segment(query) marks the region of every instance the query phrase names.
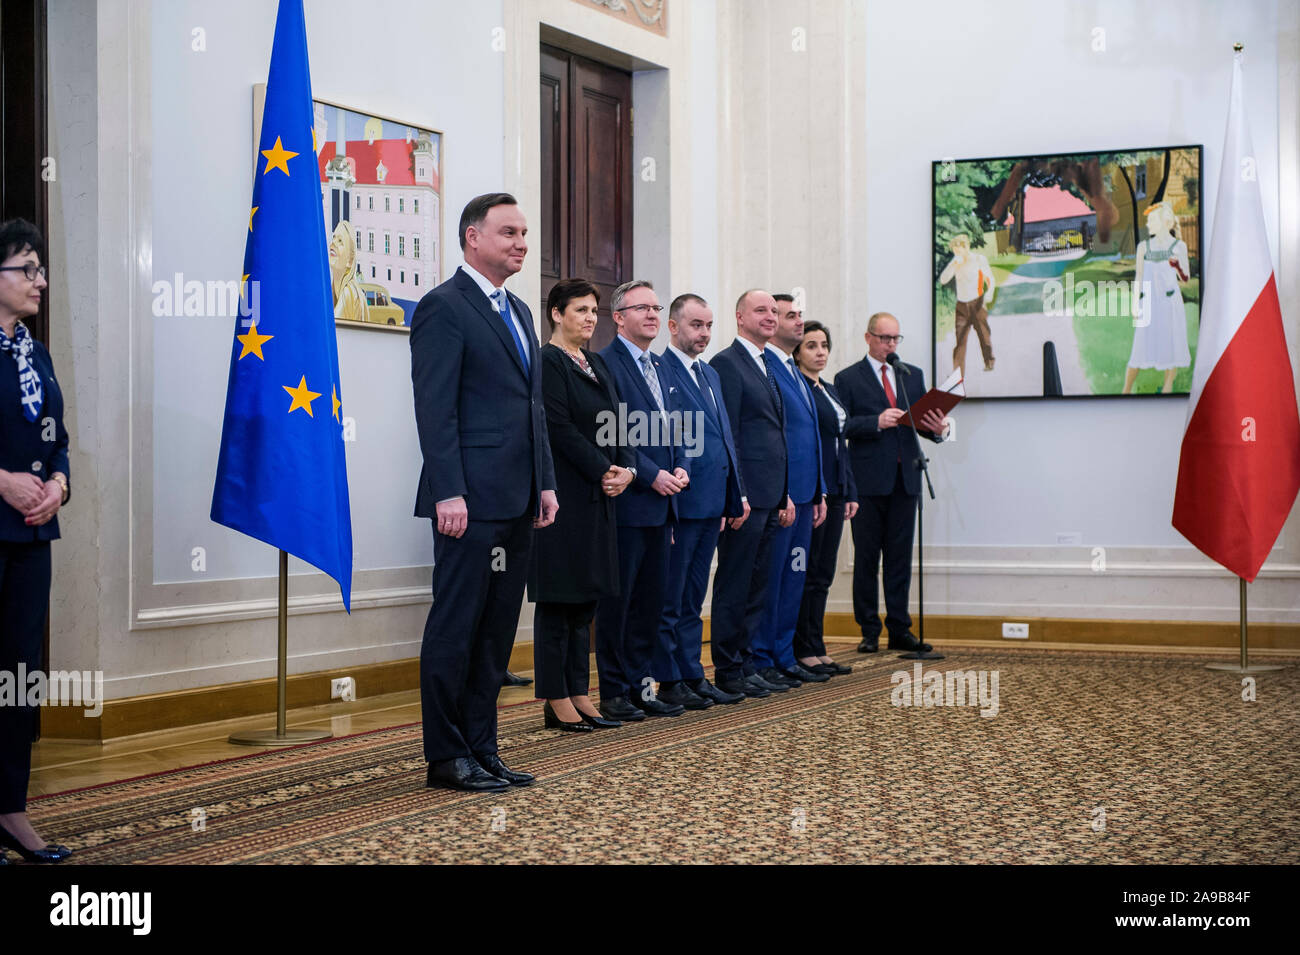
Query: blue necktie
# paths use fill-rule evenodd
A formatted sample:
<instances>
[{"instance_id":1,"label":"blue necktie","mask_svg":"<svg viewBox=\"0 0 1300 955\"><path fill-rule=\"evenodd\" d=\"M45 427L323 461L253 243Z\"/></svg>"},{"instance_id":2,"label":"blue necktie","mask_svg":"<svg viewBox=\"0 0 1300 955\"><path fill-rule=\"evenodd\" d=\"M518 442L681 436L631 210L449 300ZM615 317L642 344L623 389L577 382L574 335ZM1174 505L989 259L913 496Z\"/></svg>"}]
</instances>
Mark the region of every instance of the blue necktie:
<instances>
[{"instance_id":1,"label":"blue necktie","mask_svg":"<svg viewBox=\"0 0 1300 955\"><path fill-rule=\"evenodd\" d=\"M762 358L767 371L766 378L779 417L784 421L784 413L783 402L778 384L774 376L779 367L765 349L762 353Z\"/></svg>"},{"instance_id":2,"label":"blue necktie","mask_svg":"<svg viewBox=\"0 0 1300 955\"><path fill-rule=\"evenodd\" d=\"M528 351L521 337L515 322L512 320L507 297L503 289L494 290L493 296L499 312L515 343L526 373L529 371Z\"/></svg>"},{"instance_id":3,"label":"blue necktie","mask_svg":"<svg viewBox=\"0 0 1300 955\"><path fill-rule=\"evenodd\" d=\"M705 379L700 366L700 362L697 360L692 363L692 370L698 387L705 398L708 406L713 413L715 418L720 417L718 408L710 387Z\"/></svg>"}]
</instances>

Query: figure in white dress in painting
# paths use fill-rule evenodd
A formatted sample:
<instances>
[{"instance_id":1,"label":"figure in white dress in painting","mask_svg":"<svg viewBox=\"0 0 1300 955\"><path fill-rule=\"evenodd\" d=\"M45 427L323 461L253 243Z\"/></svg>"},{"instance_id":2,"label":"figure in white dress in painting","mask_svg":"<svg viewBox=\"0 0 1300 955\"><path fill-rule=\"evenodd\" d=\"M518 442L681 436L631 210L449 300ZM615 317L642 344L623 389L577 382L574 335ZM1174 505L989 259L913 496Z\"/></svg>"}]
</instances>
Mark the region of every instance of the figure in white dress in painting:
<instances>
[{"instance_id":1,"label":"figure in white dress in painting","mask_svg":"<svg viewBox=\"0 0 1300 955\"><path fill-rule=\"evenodd\" d=\"M1134 288L1139 291L1134 313L1134 337L1122 393L1130 394L1139 370L1146 367L1165 371L1162 393L1171 393L1177 370L1191 365L1188 343L1186 313L1179 283L1189 279L1188 247L1179 235L1177 218L1169 202L1158 202L1147 210L1147 238L1137 246Z\"/></svg>"}]
</instances>

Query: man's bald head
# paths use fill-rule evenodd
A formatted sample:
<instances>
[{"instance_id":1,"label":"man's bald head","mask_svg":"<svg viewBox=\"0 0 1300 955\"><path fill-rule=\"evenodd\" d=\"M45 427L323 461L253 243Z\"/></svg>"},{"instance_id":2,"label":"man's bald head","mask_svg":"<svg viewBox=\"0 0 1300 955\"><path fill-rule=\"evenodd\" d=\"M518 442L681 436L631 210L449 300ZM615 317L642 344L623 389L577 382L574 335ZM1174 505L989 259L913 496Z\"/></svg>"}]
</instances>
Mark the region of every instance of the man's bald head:
<instances>
[{"instance_id":1,"label":"man's bald head","mask_svg":"<svg viewBox=\"0 0 1300 955\"><path fill-rule=\"evenodd\" d=\"M738 333L753 344L761 348L773 337L777 329L777 315L776 302L771 294L761 289L749 289L737 299L736 314Z\"/></svg>"}]
</instances>

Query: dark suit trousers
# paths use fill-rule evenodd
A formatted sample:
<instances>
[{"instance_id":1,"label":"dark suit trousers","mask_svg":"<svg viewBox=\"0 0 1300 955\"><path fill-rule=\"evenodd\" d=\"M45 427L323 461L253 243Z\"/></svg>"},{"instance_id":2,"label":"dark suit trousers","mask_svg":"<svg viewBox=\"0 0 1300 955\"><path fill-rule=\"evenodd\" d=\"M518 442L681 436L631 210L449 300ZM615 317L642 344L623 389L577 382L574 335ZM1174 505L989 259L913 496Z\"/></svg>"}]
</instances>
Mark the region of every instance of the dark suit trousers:
<instances>
[{"instance_id":1,"label":"dark suit trousers","mask_svg":"<svg viewBox=\"0 0 1300 955\"><path fill-rule=\"evenodd\" d=\"M49 541L35 542L0 542L0 669L16 677L21 663L28 674L41 670L44 627L52 578ZM31 748L36 725L36 708L24 705L0 705L0 813L25 812L30 770ZM14 686L20 702L26 701L28 685Z\"/></svg>"},{"instance_id":2,"label":"dark suit trousers","mask_svg":"<svg viewBox=\"0 0 1300 955\"><path fill-rule=\"evenodd\" d=\"M776 508L752 509L749 517L739 530L728 528L720 535L718 545L718 567L715 575L712 605L711 646L716 680L731 680L756 672L752 657L751 642L760 625L769 573L772 542L779 527L779 512Z\"/></svg>"},{"instance_id":3,"label":"dark suit trousers","mask_svg":"<svg viewBox=\"0 0 1300 955\"><path fill-rule=\"evenodd\" d=\"M598 602L595 621L596 651L601 700L627 695L635 704L647 688L663 604L668 570L670 525L651 527L619 526L617 531L620 572L620 595L603 598Z\"/></svg>"},{"instance_id":4,"label":"dark suit trousers","mask_svg":"<svg viewBox=\"0 0 1300 955\"><path fill-rule=\"evenodd\" d=\"M886 609L885 626L890 634L909 632L911 624L908 606L917 497L903 490L902 463L896 467L895 485L891 494L878 496L860 495L860 509L850 525L855 548L855 561L853 577L853 595L855 619L865 639L878 637L881 629L878 607L878 567L883 553L883 579Z\"/></svg>"},{"instance_id":5,"label":"dark suit trousers","mask_svg":"<svg viewBox=\"0 0 1300 955\"><path fill-rule=\"evenodd\" d=\"M433 604L426 622L421 652L421 695L425 757L430 762L497 753L497 700L515 637L525 588L532 537L532 513L507 521L470 521L462 538L455 538L434 532Z\"/></svg>"},{"instance_id":6,"label":"dark suit trousers","mask_svg":"<svg viewBox=\"0 0 1300 955\"><path fill-rule=\"evenodd\" d=\"M773 537L769 576L762 620L752 643L753 662L756 669L761 671L769 667L791 670L797 662L793 647L802 597L805 589L813 520L813 503L796 505L796 519L789 528L778 528Z\"/></svg>"},{"instance_id":7,"label":"dark suit trousers","mask_svg":"<svg viewBox=\"0 0 1300 955\"><path fill-rule=\"evenodd\" d=\"M659 682L696 681L705 675L701 663L703 626L701 612L709 581L709 572L719 536L720 518L684 519L675 524L664 605L653 660L653 674Z\"/></svg>"},{"instance_id":8,"label":"dark suit trousers","mask_svg":"<svg viewBox=\"0 0 1300 955\"><path fill-rule=\"evenodd\" d=\"M825 611L829 589L834 579L844 520L845 499L840 496L827 496L827 516L822 525L813 529L809 551L807 577L794 639L794 651L797 658L827 655L823 636Z\"/></svg>"},{"instance_id":9,"label":"dark suit trousers","mask_svg":"<svg viewBox=\"0 0 1300 955\"><path fill-rule=\"evenodd\" d=\"M557 699L587 695L590 681L590 641L589 628L596 610L596 600L584 603L539 602L535 605L534 629L535 696L539 699Z\"/></svg>"}]
</instances>

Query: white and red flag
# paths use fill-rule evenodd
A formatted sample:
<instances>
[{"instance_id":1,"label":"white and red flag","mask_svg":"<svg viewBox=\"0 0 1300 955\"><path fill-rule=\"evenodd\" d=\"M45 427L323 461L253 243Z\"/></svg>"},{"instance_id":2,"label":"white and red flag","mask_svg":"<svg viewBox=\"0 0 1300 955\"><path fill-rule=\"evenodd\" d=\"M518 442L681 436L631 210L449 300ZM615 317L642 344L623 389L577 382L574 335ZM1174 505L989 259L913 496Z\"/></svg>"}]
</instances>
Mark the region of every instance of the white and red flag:
<instances>
[{"instance_id":1,"label":"white and red flag","mask_svg":"<svg viewBox=\"0 0 1300 955\"><path fill-rule=\"evenodd\" d=\"M1254 580L1281 530L1300 488L1300 416L1265 227L1254 154L1243 104L1241 54L1234 57L1229 110L1213 230L1203 273L1205 282L1194 374L1180 459L1172 525L1205 554L1247 582Z\"/></svg>"}]
</instances>

